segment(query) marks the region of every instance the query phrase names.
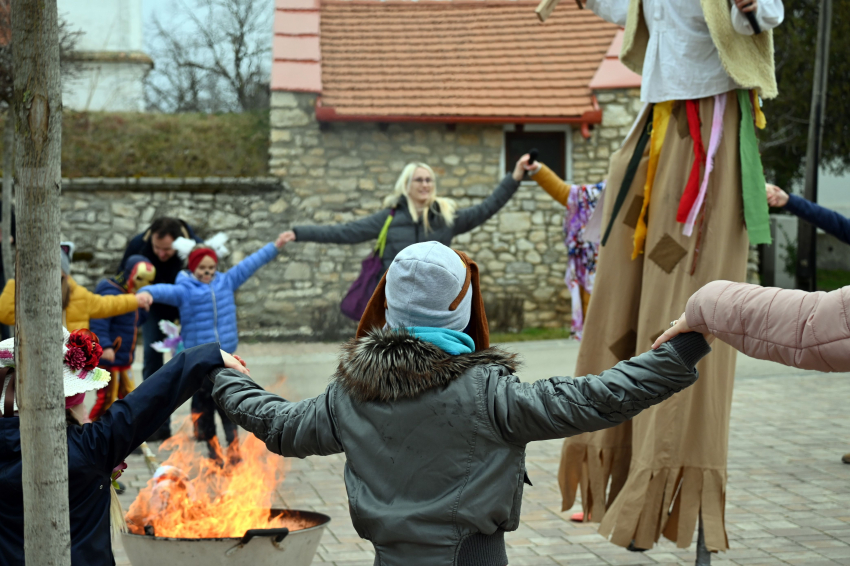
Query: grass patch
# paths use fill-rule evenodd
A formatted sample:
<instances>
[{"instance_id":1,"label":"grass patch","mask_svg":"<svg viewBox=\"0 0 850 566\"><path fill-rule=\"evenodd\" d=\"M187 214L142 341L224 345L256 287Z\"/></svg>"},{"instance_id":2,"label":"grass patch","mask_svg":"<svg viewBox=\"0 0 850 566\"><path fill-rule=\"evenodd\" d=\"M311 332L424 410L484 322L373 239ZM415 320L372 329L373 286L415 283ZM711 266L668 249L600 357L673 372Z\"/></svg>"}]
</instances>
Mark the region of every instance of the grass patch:
<instances>
[{"instance_id":1,"label":"grass patch","mask_svg":"<svg viewBox=\"0 0 850 566\"><path fill-rule=\"evenodd\" d=\"M499 332L490 334L490 343L518 342L529 341L546 340L567 339L571 337L570 330L563 328L527 328L518 333Z\"/></svg>"},{"instance_id":2,"label":"grass patch","mask_svg":"<svg viewBox=\"0 0 850 566\"><path fill-rule=\"evenodd\" d=\"M831 291L850 285L850 271L818 269L817 272L817 284L818 290L825 291Z\"/></svg>"},{"instance_id":3,"label":"grass patch","mask_svg":"<svg viewBox=\"0 0 850 566\"><path fill-rule=\"evenodd\" d=\"M269 111L223 114L179 114L80 112L64 111L63 116L62 145L62 177L147 177L264 176L268 175ZM1 129L5 117L0 120Z\"/></svg>"}]
</instances>

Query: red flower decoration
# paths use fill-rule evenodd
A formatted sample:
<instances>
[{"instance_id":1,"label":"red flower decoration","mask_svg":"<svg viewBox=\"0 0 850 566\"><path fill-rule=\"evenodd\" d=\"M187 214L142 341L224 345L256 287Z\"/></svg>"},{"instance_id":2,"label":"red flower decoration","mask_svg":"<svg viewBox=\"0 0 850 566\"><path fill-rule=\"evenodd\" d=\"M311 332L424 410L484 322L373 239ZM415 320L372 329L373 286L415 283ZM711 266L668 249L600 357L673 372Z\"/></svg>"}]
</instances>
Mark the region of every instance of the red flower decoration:
<instances>
[{"instance_id":1,"label":"red flower decoration","mask_svg":"<svg viewBox=\"0 0 850 566\"><path fill-rule=\"evenodd\" d=\"M71 332L68 341L68 350L65 356L65 361L68 366L76 370L94 370L98 365L102 352L102 348L96 335L88 330L82 329Z\"/></svg>"}]
</instances>

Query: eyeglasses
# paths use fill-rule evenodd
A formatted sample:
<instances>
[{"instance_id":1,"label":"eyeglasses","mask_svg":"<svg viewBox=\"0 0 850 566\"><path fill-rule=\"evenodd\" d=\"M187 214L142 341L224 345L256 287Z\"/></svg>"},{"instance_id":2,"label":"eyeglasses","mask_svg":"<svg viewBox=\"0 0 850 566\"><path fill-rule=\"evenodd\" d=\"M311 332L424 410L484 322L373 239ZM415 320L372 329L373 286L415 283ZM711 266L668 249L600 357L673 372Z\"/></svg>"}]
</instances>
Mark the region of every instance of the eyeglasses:
<instances>
[{"instance_id":1,"label":"eyeglasses","mask_svg":"<svg viewBox=\"0 0 850 566\"><path fill-rule=\"evenodd\" d=\"M427 178L414 178L413 181L419 184L431 184L433 183L433 179L429 177L425 177Z\"/></svg>"}]
</instances>

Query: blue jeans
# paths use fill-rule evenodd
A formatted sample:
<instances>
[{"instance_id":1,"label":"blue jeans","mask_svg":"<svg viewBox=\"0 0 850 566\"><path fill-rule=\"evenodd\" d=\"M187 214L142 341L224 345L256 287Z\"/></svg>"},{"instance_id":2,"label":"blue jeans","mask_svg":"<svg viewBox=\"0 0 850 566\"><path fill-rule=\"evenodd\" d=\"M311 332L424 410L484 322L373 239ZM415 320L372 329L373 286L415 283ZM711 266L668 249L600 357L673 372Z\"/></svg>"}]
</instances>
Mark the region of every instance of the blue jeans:
<instances>
[{"instance_id":1,"label":"blue jeans","mask_svg":"<svg viewBox=\"0 0 850 566\"><path fill-rule=\"evenodd\" d=\"M142 333L144 341L143 362L143 366L142 379L146 380L164 365L163 354L154 350L151 344L165 339L165 335L161 331L159 327L159 323L161 319L158 315L151 313L142 328ZM157 440L165 440L171 436L170 421L170 417L154 434L150 439Z\"/></svg>"}]
</instances>

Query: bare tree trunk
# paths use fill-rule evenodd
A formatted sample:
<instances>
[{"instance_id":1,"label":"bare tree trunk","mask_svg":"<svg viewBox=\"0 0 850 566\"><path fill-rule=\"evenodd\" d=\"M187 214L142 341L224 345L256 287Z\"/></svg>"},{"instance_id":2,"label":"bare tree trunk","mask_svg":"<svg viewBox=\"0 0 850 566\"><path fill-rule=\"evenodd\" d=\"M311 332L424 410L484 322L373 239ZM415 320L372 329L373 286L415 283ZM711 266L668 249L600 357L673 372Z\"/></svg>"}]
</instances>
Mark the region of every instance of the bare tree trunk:
<instances>
[{"instance_id":1,"label":"bare tree trunk","mask_svg":"<svg viewBox=\"0 0 850 566\"><path fill-rule=\"evenodd\" d=\"M61 99L57 0L11 0L14 90L13 101L16 135L16 250L16 323L15 352L21 439L24 510L24 548L28 565L70 566L70 541L68 490L68 462L62 367L63 362L59 243L60 239L61 147Z\"/></svg>"},{"instance_id":2,"label":"bare tree trunk","mask_svg":"<svg viewBox=\"0 0 850 566\"><path fill-rule=\"evenodd\" d=\"M2 255L4 279L3 283L12 276L13 271L12 250L12 233L11 229L12 207L13 163L14 149L14 120L13 113L10 107L4 125L3 150L3 168L2 191L2 216L0 220L2 227L2 240L0 244Z\"/></svg>"}]
</instances>

